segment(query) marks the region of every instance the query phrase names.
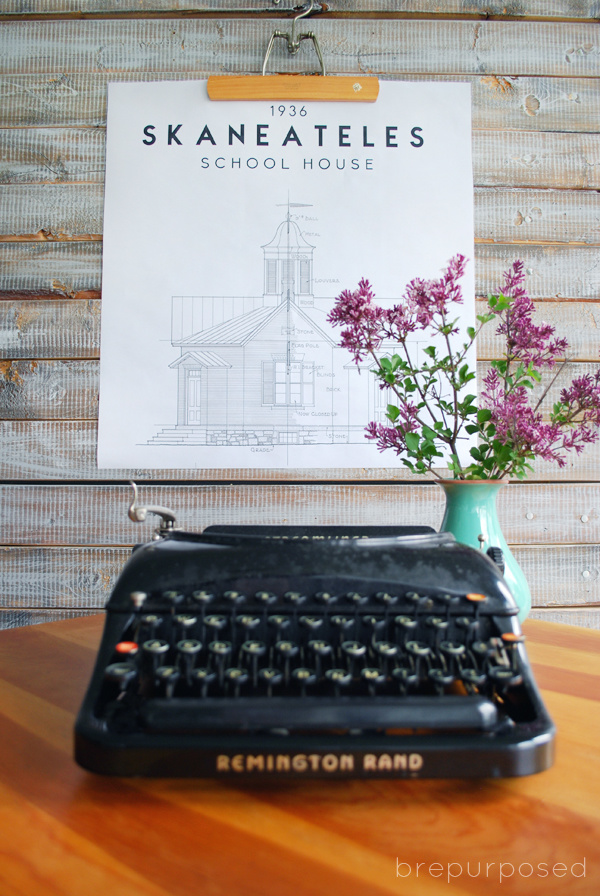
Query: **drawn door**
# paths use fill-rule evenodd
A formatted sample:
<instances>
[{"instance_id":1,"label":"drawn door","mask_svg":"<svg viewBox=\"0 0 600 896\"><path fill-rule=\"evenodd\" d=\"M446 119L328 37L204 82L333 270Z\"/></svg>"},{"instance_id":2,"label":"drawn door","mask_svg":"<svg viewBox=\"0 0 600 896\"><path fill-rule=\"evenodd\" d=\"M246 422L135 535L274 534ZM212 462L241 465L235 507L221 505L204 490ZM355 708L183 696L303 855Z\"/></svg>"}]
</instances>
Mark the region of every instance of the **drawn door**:
<instances>
[{"instance_id":1,"label":"drawn door","mask_svg":"<svg viewBox=\"0 0 600 896\"><path fill-rule=\"evenodd\" d=\"M186 421L187 425L199 425L201 422L201 381L202 369L188 369L186 372Z\"/></svg>"}]
</instances>

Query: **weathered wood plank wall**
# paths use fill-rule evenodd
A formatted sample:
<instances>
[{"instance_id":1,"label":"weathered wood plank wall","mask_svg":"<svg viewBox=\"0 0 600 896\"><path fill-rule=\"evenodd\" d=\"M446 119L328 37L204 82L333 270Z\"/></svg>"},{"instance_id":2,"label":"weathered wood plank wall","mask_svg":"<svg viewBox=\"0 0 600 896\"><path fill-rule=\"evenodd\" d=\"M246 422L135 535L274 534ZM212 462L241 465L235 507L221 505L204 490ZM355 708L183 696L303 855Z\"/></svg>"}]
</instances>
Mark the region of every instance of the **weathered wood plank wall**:
<instances>
[{"instance_id":1,"label":"weathered wood plank wall","mask_svg":"<svg viewBox=\"0 0 600 896\"><path fill-rule=\"evenodd\" d=\"M39 0L4 0L0 9L0 405L1 457L0 628L99 610L132 542L150 535L151 525L136 528L126 520L129 477L147 481L143 500L174 507L183 525L198 528L215 522L280 523L440 523L443 497L434 484L422 482L400 468L281 471L97 470L95 456L98 376L106 88L108 81L203 78L211 73L259 71L270 32L290 16L284 0ZM595 0L517 0L507 3L479 0L332 0L311 24L317 32L330 73L370 72L383 78L462 80L472 84L473 120L476 291L480 298L498 287L503 270L517 257L525 262L530 292L545 315L572 343L573 371L588 371L598 358L600 298L600 3ZM539 462L530 482L507 485L499 501L503 527L532 585L536 616L600 628L600 447L594 447L563 469ZM490 333L478 345L480 374L499 347ZM304 48L296 61L280 51L275 64L280 71L303 68Z\"/></svg>"}]
</instances>

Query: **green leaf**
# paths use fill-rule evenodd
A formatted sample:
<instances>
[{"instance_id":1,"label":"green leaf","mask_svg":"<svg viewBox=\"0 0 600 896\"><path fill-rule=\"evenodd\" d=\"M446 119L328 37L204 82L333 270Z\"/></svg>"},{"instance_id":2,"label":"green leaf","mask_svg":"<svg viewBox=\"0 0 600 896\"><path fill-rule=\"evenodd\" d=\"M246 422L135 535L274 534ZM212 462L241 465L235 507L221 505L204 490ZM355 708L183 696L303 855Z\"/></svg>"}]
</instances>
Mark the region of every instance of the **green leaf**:
<instances>
[{"instance_id":1,"label":"green leaf","mask_svg":"<svg viewBox=\"0 0 600 896\"><path fill-rule=\"evenodd\" d=\"M478 409L477 416L478 423L482 424L490 420L492 416L491 410L486 408Z\"/></svg>"},{"instance_id":2,"label":"green leaf","mask_svg":"<svg viewBox=\"0 0 600 896\"><path fill-rule=\"evenodd\" d=\"M408 450L415 452L418 451L420 440L419 433L409 432L404 435L405 442Z\"/></svg>"}]
</instances>

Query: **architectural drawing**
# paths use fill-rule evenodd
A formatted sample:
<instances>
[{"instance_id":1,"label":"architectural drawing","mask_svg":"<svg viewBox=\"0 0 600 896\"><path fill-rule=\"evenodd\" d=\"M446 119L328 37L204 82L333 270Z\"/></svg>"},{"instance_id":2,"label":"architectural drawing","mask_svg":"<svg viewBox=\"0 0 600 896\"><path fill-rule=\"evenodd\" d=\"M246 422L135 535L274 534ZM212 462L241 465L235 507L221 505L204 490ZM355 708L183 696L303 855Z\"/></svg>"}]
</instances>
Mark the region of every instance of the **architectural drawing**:
<instances>
[{"instance_id":1,"label":"architectural drawing","mask_svg":"<svg viewBox=\"0 0 600 896\"><path fill-rule=\"evenodd\" d=\"M363 442L365 426L371 420L384 420L386 401L369 370L358 371L347 350L337 347L338 335L325 320L334 300L314 295L313 263L314 247L305 239L292 211L301 204L287 203L287 213L271 240L262 246L263 292L261 296L172 296L172 344L180 354L169 366L177 370L177 425L162 429L148 444L199 446L249 446L346 444Z\"/></svg>"}]
</instances>

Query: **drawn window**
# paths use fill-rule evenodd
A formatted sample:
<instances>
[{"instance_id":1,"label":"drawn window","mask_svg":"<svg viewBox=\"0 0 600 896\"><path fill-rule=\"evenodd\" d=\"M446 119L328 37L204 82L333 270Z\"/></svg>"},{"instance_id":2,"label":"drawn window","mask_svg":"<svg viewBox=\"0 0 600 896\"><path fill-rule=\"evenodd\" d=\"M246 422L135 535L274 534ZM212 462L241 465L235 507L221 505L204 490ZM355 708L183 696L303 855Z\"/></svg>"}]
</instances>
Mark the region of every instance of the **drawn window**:
<instances>
[{"instance_id":1,"label":"drawn window","mask_svg":"<svg viewBox=\"0 0 600 896\"><path fill-rule=\"evenodd\" d=\"M292 362L288 365L285 361L275 361L263 364L263 396L266 403L282 406L297 406L314 404L314 367L312 363ZM269 402L268 395L272 396Z\"/></svg>"},{"instance_id":2,"label":"drawn window","mask_svg":"<svg viewBox=\"0 0 600 896\"><path fill-rule=\"evenodd\" d=\"M266 287L265 292L268 294L277 294L277 260L266 260Z\"/></svg>"},{"instance_id":3,"label":"drawn window","mask_svg":"<svg viewBox=\"0 0 600 896\"><path fill-rule=\"evenodd\" d=\"M311 262L307 259L300 259L300 294L309 294L311 291Z\"/></svg>"}]
</instances>

